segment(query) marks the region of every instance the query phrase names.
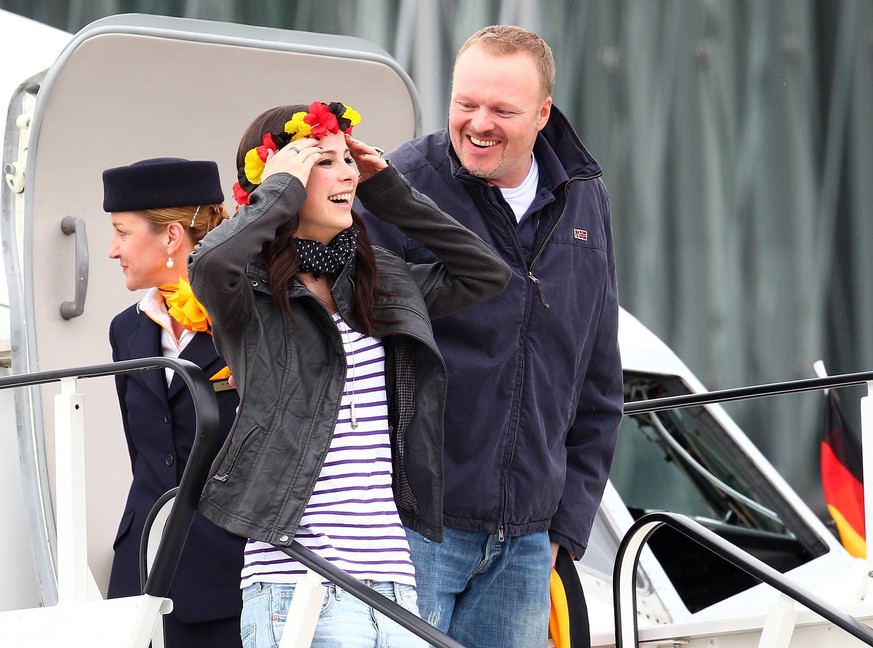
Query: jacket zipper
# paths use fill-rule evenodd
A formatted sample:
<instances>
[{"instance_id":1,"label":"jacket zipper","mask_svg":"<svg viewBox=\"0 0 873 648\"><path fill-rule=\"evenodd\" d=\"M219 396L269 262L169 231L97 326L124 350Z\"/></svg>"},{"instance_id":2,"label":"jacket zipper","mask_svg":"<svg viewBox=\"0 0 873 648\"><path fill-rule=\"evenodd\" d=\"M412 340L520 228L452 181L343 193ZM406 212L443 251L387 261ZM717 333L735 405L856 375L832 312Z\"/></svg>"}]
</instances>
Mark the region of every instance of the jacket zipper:
<instances>
[{"instance_id":1,"label":"jacket zipper","mask_svg":"<svg viewBox=\"0 0 873 648\"><path fill-rule=\"evenodd\" d=\"M532 283L538 290L542 303L548 308L544 295L540 280L533 275L532 270L534 264L542 252L545 246L545 242L538 252L530 266L526 264L517 236L514 235L510 237L518 257L525 266L528 276ZM495 215L498 219L502 219L505 225L514 233L514 228L513 224L502 210L497 209L491 202L485 190L484 202ZM500 542L505 542L506 494L504 490L500 519L498 525L497 535ZM510 447L510 453L505 465L507 470L512 463L514 452L515 439L513 437ZM546 240L551 237L556 227L553 227ZM525 308L529 313L529 305ZM529 303L526 298L526 303Z\"/></svg>"},{"instance_id":2,"label":"jacket zipper","mask_svg":"<svg viewBox=\"0 0 873 648\"><path fill-rule=\"evenodd\" d=\"M258 433L264 429L256 426L249 430L242 440L238 449L228 469L222 474L217 473L211 478L214 480L222 483L226 482L230 475L233 471L240 457L251 444Z\"/></svg>"},{"instance_id":3,"label":"jacket zipper","mask_svg":"<svg viewBox=\"0 0 873 648\"><path fill-rule=\"evenodd\" d=\"M304 286L301 284L291 289L291 292L298 291L297 298L308 299L312 299L321 308L320 312L324 313L325 325L326 330L331 331L331 326L334 332L327 334L335 340L339 340L339 346L342 351L343 365L345 366L345 359L344 349L341 336L329 312L319 300ZM305 506L300 509L295 518L290 521L289 527L289 531L284 532L277 532L281 535L287 535L293 540L305 510ZM324 450L318 458L320 472L330 448L330 439ZM317 480L317 476L309 485L305 500L307 502L310 500L315 488ZM334 412L333 417L334 423L338 417L341 400L341 395L337 402L337 408ZM352 278L348 277L349 280L354 284ZM294 533L290 532L290 529L294 529ZM289 297L293 296L289 292Z\"/></svg>"},{"instance_id":4,"label":"jacket zipper","mask_svg":"<svg viewBox=\"0 0 873 648\"><path fill-rule=\"evenodd\" d=\"M545 303L544 295L539 280L532 274L531 269L527 267L517 236L514 235L510 237L519 258L528 270L528 277L539 290L541 300ZM497 534L500 543L505 542L506 493L504 489L503 493L501 511ZM487 195L485 195L485 202L498 219L502 220L514 234L514 226L505 213L493 206ZM506 463L506 470L512 463L514 452L515 439L513 437L510 447L510 453ZM529 312L529 305L525 308ZM537 256L538 257L542 250L541 249ZM526 297L525 302L529 304Z\"/></svg>"},{"instance_id":5,"label":"jacket zipper","mask_svg":"<svg viewBox=\"0 0 873 648\"><path fill-rule=\"evenodd\" d=\"M542 304L546 309L550 307L545 297L542 283L533 273L534 268L563 218L566 213L570 183L576 181L586 181L600 177L603 173L598 173L590 176L569 178L564 189L564 207L539 248L531 262L527 267L528 277L537 290ZM498 540L503 543L505 539L506 494L504 491L500 520L498 526ZM485 202L493 212L507 224L511 226L507 216L502 211L495 208L486 195ZM524 256L518 244L517 237L512 237L516 250L523 261ZM514 439L507 465L511 465L514 453Z\"/></svg>"},{"instance_id":6,"label":"jacket zipper","mask_svg":"<svg viewBox=\"0 0 873 648\"><path fill-rule=\"evenodd\" d=\"M545 298L544 292L542 284L538 278L533 274L532 270L528 270L528 275L529 279L533 282L538 291L541 301L543 305L546 309L550 308L550 307Z\"/></svg>"},{"instance_id":7,"label":"jacket zipper","mask_svg":"<svg viewBox=\"0 0 873 648\"><path fill-rule=\"evenodd\" d=\"M564 194L564 208L559 216L556 220L530 264L527 274L538 290L541 301L544 307L548 309L550 307L546 300L543 287L541 282L533 273L534 267L544 251L546 246L556 231L566 212L567 206L567 202L570 184L575 181L585 181L600 177L601 173L592 176L575 178L570 178L565 185Z\"/></svg>"},{"instance_id":8,"label":"jacket zipper","mask_svg":"<svg viewBox=\"0 0 873 648\"><path fill-rule=\"evenodd\" d=\"M335 339L339 339L340 348L343 349L342 339L329 313L322 303L313 295L307 290L311 299L315 300L325 314L327 331L333 326L333 333L329 333L330 336L336 335ZM293 533L287 531L287 535L293 540L305 512L306 506L304 505L293 519L289 528L294 529ZM319 469L317 470L320 472L330 448L331 440L329 439L325 448L318 458ZM309 485L305 500L307 503L310 501L318 480L317 473L315 478ZM341 399L341 395L337 402L337 407L333 415L334 426L339 414ZM345 356L343 351L343 363L345 367Z\"/></svg>"}]
</instances>

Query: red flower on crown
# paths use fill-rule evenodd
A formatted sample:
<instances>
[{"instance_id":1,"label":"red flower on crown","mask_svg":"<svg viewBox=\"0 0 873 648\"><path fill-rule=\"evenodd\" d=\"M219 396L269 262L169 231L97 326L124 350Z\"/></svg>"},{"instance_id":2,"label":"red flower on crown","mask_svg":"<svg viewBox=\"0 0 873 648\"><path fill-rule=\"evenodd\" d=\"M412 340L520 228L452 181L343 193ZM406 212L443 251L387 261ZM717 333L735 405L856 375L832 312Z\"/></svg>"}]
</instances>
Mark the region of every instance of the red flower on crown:
<instances>
[{"instance_id":1,"label":"red flower on crown","mask_svg":"<svg viewBox=\"0 0 873 648\"><path fill-rule=\"evenodd\" d=\"M329 106L321 102L314 102L309 105L308 113L304 119L306 123L311 125L310 137L319 138L331 133L335 134L339 132L339 126L337 116L330 110Z\"/></svg>"},{"instance_id":2,"label":"red flower on crown","mask_svg":"<svg viewBox=\"0 0 873 648\"><path fill-rule=\"evenodd\" d=\"M238 206L241 205L250 205L249 197L251 193L242 188L240 182L236 182L233 186L233 190L234 198Z\"/></svg>"},{"instance_id":3,"label":"red flower on crown","mask_svg":"<svg viewBox=\"0 0 873 648\"><path fill-rule=\"evenodd\" d=\"M268 132L262 138L263 143L262 146L257 147L257 153L261 160L266 161L269 151L277 152L279 148L273 139L272 133Z\"/></svg>"}]
</instances>

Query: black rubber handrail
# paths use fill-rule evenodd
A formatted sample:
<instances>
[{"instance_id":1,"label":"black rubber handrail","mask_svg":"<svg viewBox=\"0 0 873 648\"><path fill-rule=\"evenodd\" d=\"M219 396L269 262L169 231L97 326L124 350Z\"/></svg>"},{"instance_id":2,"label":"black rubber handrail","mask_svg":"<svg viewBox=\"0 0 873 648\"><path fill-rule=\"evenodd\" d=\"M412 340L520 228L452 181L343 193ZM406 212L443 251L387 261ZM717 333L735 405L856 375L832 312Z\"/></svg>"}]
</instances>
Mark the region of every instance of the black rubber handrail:
<instances>
[{"instance_id":1,"label":"black rubber handrail","mask_svg":"<svg viewBox=\"0 0 873 648\"><path fill-rule=\"evenodd\" d=\"M613 599L615 620L616 648L629 648L638 646L637 605L635 587L635 577L641 553L650 536L662 526L668 526L692 539L718 556L762 582L767 584L810 609L868 645L873 647L873 629L797 585L781 573L686 516L668 512L654 512L643 515L633 524L620 543L613 572ZM625 609L630 609L630 617L624 614Z\"/></svg>"},{"instance_id":2,"label":"black rubber handrail","mask_svg":"<svg viewBox=\"0 0 873 648\"><path fill-rule=\"evenodd\" d=\"M148 558L148 549L151 531L158 516L165 504L175 498L180 487L173 487L163 494L152 506L147 515L144 525L141 537L139 557L139 584L147 582L149 573Z\"/></svg>"},{"instance_id":3,"label":"black rubber handrail","mask_svg":"<svg viewBox=\"0 0 873 648\"><path fill-rule=\"evenodd\" d=\"M365 584L332 564L294 540L290 546L276 547L306 567L316 572L334 584L365 602L371 607L381 612L411 632L427 641L435 648L464 648L461 644L394 602L370 588Z\"/></svg>"},{"instance_id":4,"label":"black rubber handrail","mask_svg":"<svg viewBox=\"0 0 873 648\"><path fill-rule=\"evenodd\" d=\"M736 388L636 401L623 404L625 415L672 409L755 398L857 385L873 381L873 372L860 372L817 378L803 379Z\"/></svg>"},{"instance_id":5,"label":"black rubber handrail","mask_svg":"<svg viewBox=\"0 0 873 648\"><path fill-rule=\"evenodd\" d=\"M211 464L221 446L219 431L219 411L213 386L197 364L182 359L162 357L151 357L96 365L9 375L0 377L0 389L31 386L56 382L68 378L90 378L158 368L168 368L177 373L187 385L192 396L195 414L195 435L190 455L178 487L178 493L157 549L153 565L142 593L162 598L167 596L191 526L203 486L206 482Z\"/></svg>"},{"instance_id":6,"label":"black rubber handrail","mask_svg":"<svg viewBox=\"0 0 873 648\"><path fill-rule=\"evenodd\" d=\"M641 517L625 535L616 558L613 583L617 648L622 647L622 641L632 641L623 636L625 631L621 625L622 621L629 625L630 620L623 618L619 601L629 595L620 591L619 575L626 568L624 553L642 527L648 529L635 553L630 579L631 600L624 603L632 604L633 614L632 642L625 645L637 645L636 607L633 580L642 546L651 534L664 523L674 527L746 572L792 597L873 647L873 632L869 627L800 588L777 571L687 517L667 512L652 512ZM839 388L873 382L873 372L870 371L780 382L630 402L624 404L624 415L630 415L794 393ZM734 562L735 557L746 564ZM782 588L790 588L791 593Z\"/></svg>"},{"instance_id":7,"label":"black rubber handrail","mask_svg":"<svg viewBox=\"0 0 873 648\"><path fill-rule=\"evenodd\" d=\"M85 378L163 367L177 371L191 391L194 404L196 421L194 443L179 486L166 492L152 507L144 527L140 559L141 582L145 579L143 593L159 597L167 596L204 486L209 476L211 465L221 446L218 433L219 415L214 390L200 368L188 361L172 358L154 357L57 371L38 372L24 375L0 377L0 388L24 386L47 383L70 377ZM463 648L463 646L407 610L295 542L293 548L280 547L283 551L415 634L430 642L436 648ZM146 567L147 538L159 509L175 498L151 567L145 580Z\"/></svg>"}]
</instances>

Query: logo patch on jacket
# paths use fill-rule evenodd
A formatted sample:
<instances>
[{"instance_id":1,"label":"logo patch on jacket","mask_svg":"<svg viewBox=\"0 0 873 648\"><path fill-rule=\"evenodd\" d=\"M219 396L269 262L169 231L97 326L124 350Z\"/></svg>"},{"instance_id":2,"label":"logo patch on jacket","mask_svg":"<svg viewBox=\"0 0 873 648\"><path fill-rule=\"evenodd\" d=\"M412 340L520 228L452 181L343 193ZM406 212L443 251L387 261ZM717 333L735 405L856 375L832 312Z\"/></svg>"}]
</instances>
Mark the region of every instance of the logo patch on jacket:
<instances>
[{"instance_id":1,"label":"logo patch on jacket","mask_svg":"<svg viewBox=\"0 0 873 648\"><path fill-rule=\"evenodd\" d=\"M587 230L583 229L574 229L573 234L574 238L584 241L588 241L588 234Z\"/></svg>"}]
</instances>

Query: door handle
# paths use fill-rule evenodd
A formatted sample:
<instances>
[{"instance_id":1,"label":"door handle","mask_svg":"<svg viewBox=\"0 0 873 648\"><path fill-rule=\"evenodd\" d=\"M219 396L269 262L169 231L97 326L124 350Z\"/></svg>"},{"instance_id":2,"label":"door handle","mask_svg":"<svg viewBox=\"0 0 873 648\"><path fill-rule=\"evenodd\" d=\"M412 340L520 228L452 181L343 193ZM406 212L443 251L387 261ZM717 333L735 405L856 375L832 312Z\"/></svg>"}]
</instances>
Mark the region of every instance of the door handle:
<instances>
[{"instance_id":1,"label":"door handle","mask_svg":"<svg viewBox=\"0 0 873 648\"><path fill-rule=\"evenodd\" d=\"M66 301L61 304L60 309L61 316L67 320L83 315L88 284L89 258L85 221L82 217L65 216L62 221L61 228L65 235L75 234L76 251L75 256L75 294L74 301Z\"/></svg>"}]
</instances>

